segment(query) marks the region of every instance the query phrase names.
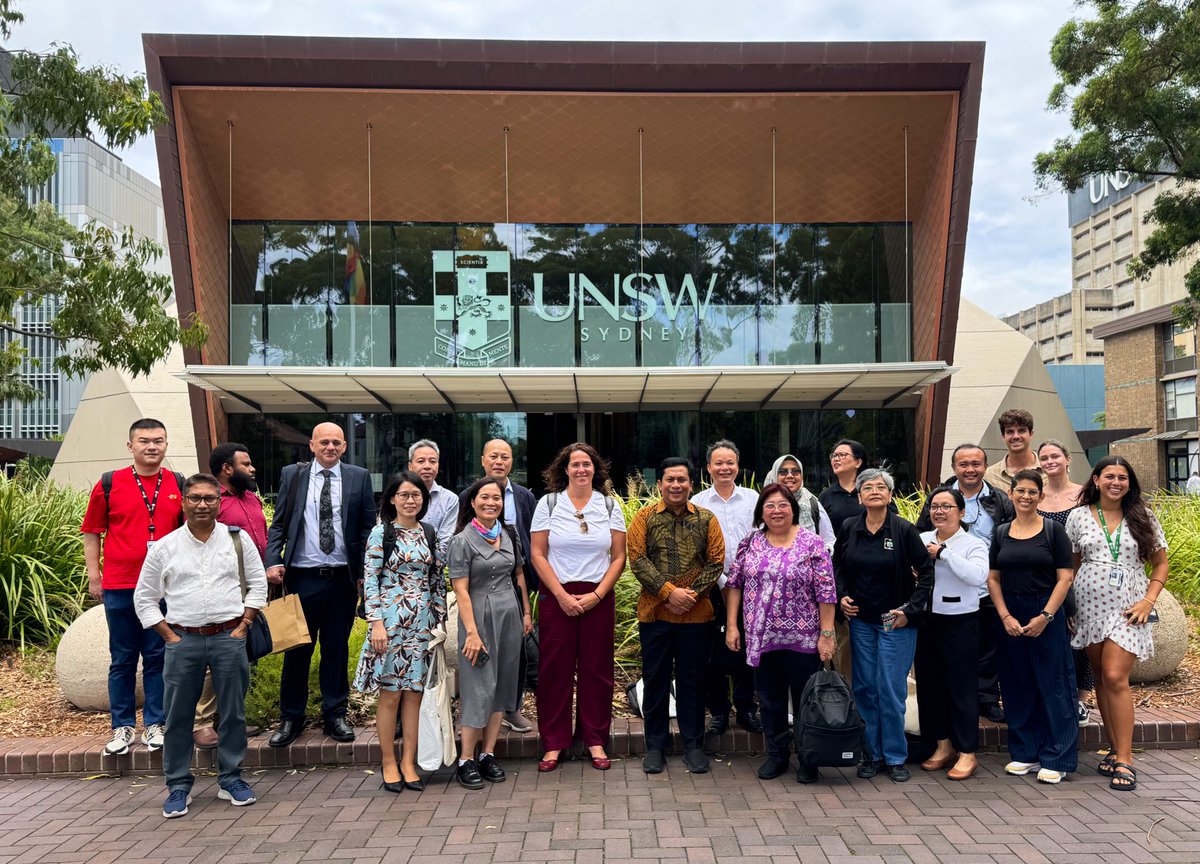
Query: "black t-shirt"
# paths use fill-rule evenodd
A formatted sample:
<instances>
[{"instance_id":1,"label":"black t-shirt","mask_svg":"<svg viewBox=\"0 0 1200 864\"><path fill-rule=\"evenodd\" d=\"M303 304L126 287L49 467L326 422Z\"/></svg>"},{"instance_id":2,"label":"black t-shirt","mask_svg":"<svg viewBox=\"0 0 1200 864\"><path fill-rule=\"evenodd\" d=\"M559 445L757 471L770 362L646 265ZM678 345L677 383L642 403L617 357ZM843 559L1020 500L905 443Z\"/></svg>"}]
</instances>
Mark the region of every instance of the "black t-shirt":
<instances>
[{"instance_id":1,"label":"black t-shirt","mask_svg":"<svg viewBox=\"0 0 1200 864\"><path fill-rule=\"evenodd\" d=\"M1057 579L1056 569L1073 567L1073 556L1070 541L1063 526L1052 520L1044 520L1044 529L1029 539L1017 539L1004 532L997 531L989 552L990 569L999 570L1002 592L1007 595L1041 595L1052 591Z\"/></svg>"},{"instance_id":2,"label":"black t-shirt","mask_svg":"<svg viewBox=\"0 0 1200 864\"><path fill-rule=\"evenodd\" d=\"M895 542L882 527L875 535L864 529L859 534L852 558L848 558L843 564L855 574L853 600L859 608L858 618L865 623L879 624L883 613L898 607L908 600L908 596L896 596L895 585L895 556L904 552L894 549ZM894 548L885 549L885 541Z\"/></svg>"},{"instance_id":3,"label":"black t-shirt","mask_svg":"<svg viewBox=\"0 0 1200 864\"><path fill-rule=\"evenodd\" d=\"M856 490L849 492L843 489L839 483L835 482L820 493L818 499L828 515L835 535L839 532L846 519L858 516L865 512L866 508L860 502ZM892 513L899 513L894 500L887 509Z\"/></svg>"}]
</instances>

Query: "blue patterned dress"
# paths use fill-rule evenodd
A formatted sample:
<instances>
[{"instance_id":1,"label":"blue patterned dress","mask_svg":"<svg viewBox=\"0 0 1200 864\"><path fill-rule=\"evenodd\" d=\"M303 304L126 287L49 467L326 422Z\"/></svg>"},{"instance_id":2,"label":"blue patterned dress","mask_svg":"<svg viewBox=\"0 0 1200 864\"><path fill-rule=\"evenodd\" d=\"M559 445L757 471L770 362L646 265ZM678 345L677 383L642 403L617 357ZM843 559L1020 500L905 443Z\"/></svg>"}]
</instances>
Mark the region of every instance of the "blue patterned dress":
<instances>
[{"instance_id":1,"label":"blue patterned dress","mask_svg":"<svg viewBox=\"0 0 1200 864\"><path fill-rule=\"evenodd\" d=\"M383 621L389 637L389 645L383 654L376 654L370 647L370 627L363 646L354 681L355 688L363 692L408 690L422 692L426 673L431 630L446 616L446 591L442 560L435 560L436 550L430 550L422 526L410 529L396 526L396 546L386 567L382 566L384 525L375 526L367 541L364 581L365 612L368 622Z\"/></svg>"}]
</instances>

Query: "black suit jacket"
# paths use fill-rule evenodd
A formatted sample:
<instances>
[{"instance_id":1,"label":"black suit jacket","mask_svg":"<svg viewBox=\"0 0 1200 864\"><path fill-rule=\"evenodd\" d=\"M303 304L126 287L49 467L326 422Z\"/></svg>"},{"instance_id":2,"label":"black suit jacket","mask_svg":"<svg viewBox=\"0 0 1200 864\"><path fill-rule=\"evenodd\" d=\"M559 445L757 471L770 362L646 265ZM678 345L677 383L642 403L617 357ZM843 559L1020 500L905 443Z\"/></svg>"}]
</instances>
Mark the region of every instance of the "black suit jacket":
<instances>
[{"instance_id":1,"label":"black suit jacket","mask_svg":"<svg viewBox=\"0 0 1200 864\"><path fill-rule=\"evenodd\" d=\"M521 541L526 574L531 573L532 569L529 564L531 548L531 532L530 528L537 501L531 490L509 480L513 492L514 502L517 518L515 528ZM469 506L465 491L459 495L460 511ZM531 591L533 587L527 575L527 584Z\"/></svg>"},{"instance_id":2,"label":"black suit jacket","mask_svg":"<svg viewBox=\"0 0 1200 864\"><path fill-rule=\"evenodd\" d=\"M269 529L265 566L291 566L295 551L301 548L306 530L316 530L316 526L304 525L304 513L310 481L310 463L287 465L282 472L273 520ZM341 462L341 498L340 511L343 535L351 577L356 580L363 578L366 540L377 519L374 495L369 472L364 468Z\"/></svg>"}]
</instances>

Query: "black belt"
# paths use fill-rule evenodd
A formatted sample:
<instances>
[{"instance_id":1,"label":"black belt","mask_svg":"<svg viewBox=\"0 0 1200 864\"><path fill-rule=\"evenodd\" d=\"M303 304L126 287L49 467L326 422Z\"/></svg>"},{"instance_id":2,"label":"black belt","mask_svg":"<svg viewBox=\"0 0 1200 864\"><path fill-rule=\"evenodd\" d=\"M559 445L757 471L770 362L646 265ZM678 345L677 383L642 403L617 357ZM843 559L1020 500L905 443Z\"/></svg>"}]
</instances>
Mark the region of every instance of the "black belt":
<instances>
[{"instance_id":1,"label":"black belt","mask_svg":"<svg viewBox=\"0 0 1200 864\"><path fill-rule=\"evenodd\" d=\"M348 576L350 572L348 565L339 565L313 568L299 567L290 567L289 570L295 573L315 574L325 578L341 576Z\"/></svg>"},{"instance_id":2,"label":"black belt","mask_svg":"<svg viewBox=\"0 0 1200 864\"><path fill-rule=\"evenodd\" d=\"M230 631L236 628L242 622L242 618L239 616L224 622L195 627L191 627L174 624L167 625L178 631L189 634L212 635Z\"/></svg>"}]
</instances>

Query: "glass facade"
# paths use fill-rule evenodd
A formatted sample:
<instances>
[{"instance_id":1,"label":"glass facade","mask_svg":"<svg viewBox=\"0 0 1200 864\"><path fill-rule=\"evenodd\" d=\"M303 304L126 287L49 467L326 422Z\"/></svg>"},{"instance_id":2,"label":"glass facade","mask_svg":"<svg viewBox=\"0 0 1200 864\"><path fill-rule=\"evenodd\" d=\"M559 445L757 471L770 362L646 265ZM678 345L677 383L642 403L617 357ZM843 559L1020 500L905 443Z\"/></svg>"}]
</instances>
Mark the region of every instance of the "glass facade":
<instances>
[{"instance_id":1,"label":"glass facade","mask_svg":"<svg viewBox=\"0 0 1200 864\"><path fill-rule=\"evenodd\" d=\"M590 442L609 460L616 490L624 491L631 476L654 484L660 460L670 455L688 455L699 463L708 444L723 437L734 441L741 451L742 483L760 484L777 456L789 451L804 463L806 485L816 493L833 481L827 457L837 439L847 437L862 441L873 460L887 461L902 488L910 488L916 479L914 428L915 412L911 409L816 410L713 413L694 411L584 414L464 413L322 415L318 414L229 414L229 439L247 445L256 466L261 490L269 496L275 491L282 468L295 461L311 459L307 445L313 426L328 419L341 423L349 439L346 460L370 470L377 493L389 474L407 466L407 447L423 437L437 441L441 449L440 484L459 490L481 475L480 457L484 443L498 437L510 441L514 450L513 479L540 494L544 487L540 474L560 447L580 439Z\"/></svg>"},{"instance_id":2,"label":"glass facade","mask_svg":"<svg viewBox=\"0 0 1200 864\"><path fill-rule=\"evenodd\" d=\"M518 367L756 366L911 361L910 233L904 224L790 225L574 225L242 222L233 224L230 296L230 364L279 366Z\"/></svg>"}]
</instances>

